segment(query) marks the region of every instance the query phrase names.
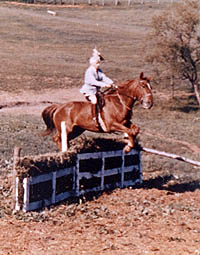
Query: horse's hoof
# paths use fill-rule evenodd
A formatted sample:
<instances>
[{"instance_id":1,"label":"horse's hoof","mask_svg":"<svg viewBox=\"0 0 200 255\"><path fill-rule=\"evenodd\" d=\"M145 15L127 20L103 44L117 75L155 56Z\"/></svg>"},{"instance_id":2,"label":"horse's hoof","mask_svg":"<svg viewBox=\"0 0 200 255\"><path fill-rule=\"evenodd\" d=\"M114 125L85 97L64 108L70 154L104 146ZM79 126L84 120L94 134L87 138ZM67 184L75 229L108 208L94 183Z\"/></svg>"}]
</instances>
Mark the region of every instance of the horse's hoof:
<instances>
[{"instance_id":1,"label":"horse's hoof","mask_svg":"<svg viewBox=\"0 0 200 255\"><path fill-rule=\"evenodd\" d=\"M123 151L125 152L123 153L127 153L131 151L132 147L131 147L128 145L126 145Z\"/></svg>"},{"instance_id":2,"label":"horse's hoof","mask_svg":"<svg viewBox=\"0 0 200 255\"><path fill-rule=\"evenodd\" d=\"M129 138L127 133L125 133L123 134L124 138L124 139L128 139Z\"/></svg>"}]
</instances>

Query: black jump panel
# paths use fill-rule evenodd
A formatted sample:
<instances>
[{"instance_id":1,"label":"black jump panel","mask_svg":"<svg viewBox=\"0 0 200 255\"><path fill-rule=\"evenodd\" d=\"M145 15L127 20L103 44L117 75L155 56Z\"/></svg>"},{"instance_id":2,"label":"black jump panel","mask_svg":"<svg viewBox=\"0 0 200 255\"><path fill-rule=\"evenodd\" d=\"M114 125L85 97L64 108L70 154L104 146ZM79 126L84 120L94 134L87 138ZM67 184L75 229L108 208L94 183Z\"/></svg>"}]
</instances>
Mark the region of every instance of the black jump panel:
<instances>
[{"instance_id":1,"label":"black jump panel","mask_svg":"<svg viewBox=\"0 0 200 255\"><path fill-rule=\"evenodd\" d=\"M98 172L102 169L102 165L103 163L101 158L89 158L91 159L80 160L79 163L79 172L89 172L93 174Z\"/></svg>"}]
</instances>

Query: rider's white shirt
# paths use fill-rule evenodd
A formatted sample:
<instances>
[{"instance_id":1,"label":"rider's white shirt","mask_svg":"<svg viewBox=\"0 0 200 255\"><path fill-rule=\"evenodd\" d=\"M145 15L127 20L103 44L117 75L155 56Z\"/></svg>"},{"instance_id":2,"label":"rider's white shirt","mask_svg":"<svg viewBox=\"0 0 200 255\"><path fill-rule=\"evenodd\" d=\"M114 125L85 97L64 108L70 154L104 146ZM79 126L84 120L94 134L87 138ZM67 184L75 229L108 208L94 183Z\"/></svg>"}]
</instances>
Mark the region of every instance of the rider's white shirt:
<instances>
[{"instance_id":1,"label":"rider's white shirt","mask_svg":"<svg viewBox=\"0 0 200 255\"><path fill-rule=\"evenodd\" d=\"M81 93L88 95L92 95L96 94L97 90L97 87L105 87L105 86L113 83L113 81L104 74L101 69L96 70L96 68L95 67L91 65L86 71L85 73L84 82L85 82L81 89L80 90Z\"/></svg>"}]
</instances>

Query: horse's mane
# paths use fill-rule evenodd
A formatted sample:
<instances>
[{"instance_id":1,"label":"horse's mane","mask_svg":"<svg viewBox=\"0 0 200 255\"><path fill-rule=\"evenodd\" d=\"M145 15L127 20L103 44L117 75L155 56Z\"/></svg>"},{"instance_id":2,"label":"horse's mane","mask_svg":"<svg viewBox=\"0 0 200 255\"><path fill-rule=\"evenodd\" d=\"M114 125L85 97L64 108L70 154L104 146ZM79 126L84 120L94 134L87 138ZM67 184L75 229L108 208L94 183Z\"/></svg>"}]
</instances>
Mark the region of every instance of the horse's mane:
<instances>
[{"instance_id":1,"label":"horse's mane","mask_svg":"<svg viewBox=\"0 0 200 255\"><path fill-rule=\"evenodd\" d=\"M129 79L118 83L117 86L118 88L117 89L113 89L109 90L104 93L104 96L111 95L116 95L117 91L126 89L130 86L136 86L134 87L138 86L139 82L138 84L137 80L138 82L141 78L141 77L139 78L137 78L130 80ZM150 79L146 77L142 77L142 79L142 80L146 81L144 80L148 81Z\"/></svg>"},{"instance_id":2,"label":"horse's mane","mask_svg":"<svg viewBox=\"0 0 200 255\"><path fill-rule=\"evenodd\" d=\"M135 80L128 80L124 81L118 84L119 89L120 88L124 88L123 87L127 86L133 82Z\"/></svg>"},{"instance_id":3,"label":"horse's mane","mask_svg":"<svg viewBox=\"0 0 200 255\"><path fill-rule=\"evenodd\" d=\"M102 94L104 94L104 96L116 95L118 90L125 88L126 88L136 80L127 80L125 81L124 81L120 83L117 84L117 90L116 88L110 89Z\"/></svg>"}]
</instances>

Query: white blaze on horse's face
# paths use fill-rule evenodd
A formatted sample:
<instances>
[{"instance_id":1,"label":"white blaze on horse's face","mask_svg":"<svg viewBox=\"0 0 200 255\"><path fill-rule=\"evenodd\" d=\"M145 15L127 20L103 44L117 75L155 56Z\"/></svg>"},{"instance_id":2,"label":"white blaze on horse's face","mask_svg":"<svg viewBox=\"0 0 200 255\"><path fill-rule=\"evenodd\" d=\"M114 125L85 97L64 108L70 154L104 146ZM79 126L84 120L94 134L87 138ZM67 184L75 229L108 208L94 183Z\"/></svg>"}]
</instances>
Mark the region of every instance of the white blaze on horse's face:
<instances>
[{"instance_id":1,"label":"white blaze on horse's face","mask_svg":"<svg viewBox=\"0 0 200 255\"><path fill-rule=\"evenodd\" d=\"M150 90L152 90L152 88L149 82L147 82L147 85Z\"/></svg>"},{"instance_id":2,"label":"white blaze on horse's face","mask_svg":"<svg viewBox=\"0 0 200 255\"><path fill-rule=\"evenodd\" d=\"M153 102L152 89L150 83L147 81L143 82L145 81L141 81L141 84L144 89L144 94L141 99L141 103L144 109L149 109L153 106Z\"/></svg>"}]
</instances>

